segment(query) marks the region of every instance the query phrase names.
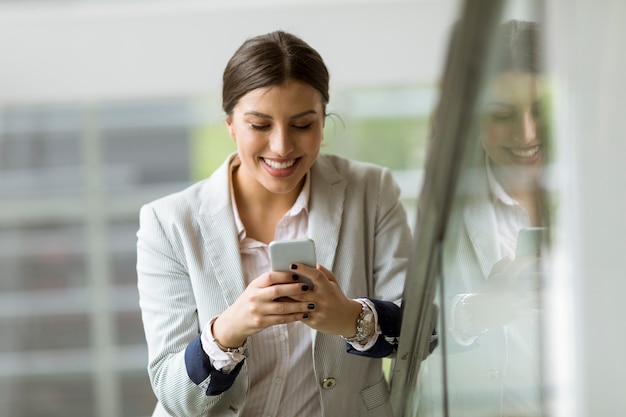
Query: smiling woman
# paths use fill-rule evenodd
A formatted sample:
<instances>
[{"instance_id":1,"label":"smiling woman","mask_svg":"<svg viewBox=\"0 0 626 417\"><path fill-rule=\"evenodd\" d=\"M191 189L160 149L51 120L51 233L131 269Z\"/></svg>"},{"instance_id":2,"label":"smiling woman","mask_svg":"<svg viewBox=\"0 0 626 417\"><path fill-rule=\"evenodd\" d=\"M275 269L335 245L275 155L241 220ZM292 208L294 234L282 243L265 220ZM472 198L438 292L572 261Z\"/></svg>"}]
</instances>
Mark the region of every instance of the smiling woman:
<instances>
[{"instance_id":1,"label":"smiling woman","mask_svg":"<svg viewBox=\"0 0 626 417\"><path fill-rule=\"evenodd\" d=\"M209 415L216 416L248 416L341 415L378 417L391 416L387 381L383 375L382 358L394 352L400 327L400 305L409 255L411 234L398 188L389 169L328 154L320 155L328 100L329 73L320 55L300 38L281 30L248 39L235 53L224 70L222 97L227 129L237 148L211 176L180 192L145 205L141 210L137 249L137 268L141 310L149 352L149 373L158 402L154 416ZM318 263L314 267L292 260L291 271L271 271L268 245L274 240L313 239Z\"/></svg>"},{"instance_id":2,"label":"smiling woman","mask_svg":"<svg viewBox=\"0 0 626 417\"><path fill-rule=\"evenodd\" d=\"M540 204L529 194L535 191L543 169L543 132L545 132L541 116L541 103L544 95L540 75L510 71L496 77L488 87L487 109L482 122L482 144L495 177L508 193L522 203L529 214L533 224L537 225L541 220L538 210Z\"/></svg>"},{"instance_id":3,"label":"smiling woman","mask_svg":"<svg viewBox=\"0 0 626 417\"><path fill-rule=\"evenodd\" d=\"M266 230L256 232L256 222L247 220L254 217L248 211L263 208L263 218L279 219L290 207L302 188L306 174L317 159L323 138L323 130L325 117L322 97L319 91L307 84L297 81L287 81L283 85L258 88L243 96L227 117L226 122L231 138L236 141L238 156L242 162L240 167L233 172L233 182L237 200L240 201L239 213L247 227L248 236L267 243L273 239L275 222L262 222L259 227L268 226Z\"/></svg>"}]
</instances>

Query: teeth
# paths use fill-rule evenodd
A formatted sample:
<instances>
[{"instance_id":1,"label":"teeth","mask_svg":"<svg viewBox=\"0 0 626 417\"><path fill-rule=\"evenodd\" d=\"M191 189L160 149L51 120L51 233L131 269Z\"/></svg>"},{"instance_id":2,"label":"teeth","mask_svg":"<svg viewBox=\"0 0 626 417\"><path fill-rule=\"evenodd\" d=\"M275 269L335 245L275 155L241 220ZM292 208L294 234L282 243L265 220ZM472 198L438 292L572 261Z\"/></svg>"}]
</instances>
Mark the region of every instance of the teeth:
<instances>
[{"instance_id":1,"label":"teeth","mask_svg":"<svg viewBox=\"0 0 626 417\"><path fill-rule=\"evenodd\" d=\"M535 147L526 150L514 149L510 149L511 153L516 156L519 157L526 158L531 157L535 155L539 152L539 146L535 146Z\"/></svg>"},{"instance_id":2,"label":"teeth","mask_svg":"<svg viewBox=\"0 0 626 417\"><path fill-rule=\"evenodd\" d=\"M281 170L289 168L289 167L293 166L296 160L295 159L288 161L283 162L279 162L263 158L263 161L272 168L274 169Z\"/></svg>"}]
</instances>

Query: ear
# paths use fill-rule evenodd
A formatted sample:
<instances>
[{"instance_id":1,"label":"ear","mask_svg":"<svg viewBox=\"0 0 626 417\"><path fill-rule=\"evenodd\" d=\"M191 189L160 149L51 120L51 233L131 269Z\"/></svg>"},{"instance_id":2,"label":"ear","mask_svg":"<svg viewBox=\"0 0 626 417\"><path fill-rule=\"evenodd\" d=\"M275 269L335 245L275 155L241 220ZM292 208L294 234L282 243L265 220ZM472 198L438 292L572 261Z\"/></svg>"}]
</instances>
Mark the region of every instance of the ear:
<instances>
[{"instance_id":1,"label":"ear","mask_svg":"<svg viewBox=\"0 0 626 417\"><path fill-rule=\"evenodd\" d=\"M226 126L228 130L229 134L232 139L236 141L235 132L232 122L232 120L230 116L227 116L225 120Z\"/></svg>"}]
</instances>

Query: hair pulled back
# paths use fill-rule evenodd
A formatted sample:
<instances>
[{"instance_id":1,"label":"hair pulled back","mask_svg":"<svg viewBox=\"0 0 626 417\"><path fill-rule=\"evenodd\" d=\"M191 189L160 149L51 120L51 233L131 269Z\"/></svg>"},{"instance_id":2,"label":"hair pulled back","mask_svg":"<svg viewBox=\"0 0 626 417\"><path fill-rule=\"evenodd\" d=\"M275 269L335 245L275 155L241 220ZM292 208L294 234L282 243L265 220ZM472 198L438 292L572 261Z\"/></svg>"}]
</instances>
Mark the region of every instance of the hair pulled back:
<instances>
[{"instance_id":1,"label":"hair pulled back","mask_svg":"<svg viewBox=\"0 0 626 417\"><path fill-rule=\"evenodd\" d=\"M324 111L329 99L329 75L326 65L318 52L297 36L283 31L277 31L249 38L238 48L227 64L223 75L222 98L222 107L226 114L230 115L241 97L253 90L264 87L281 85L290 80L296 80L310 85L321 93Z\"/></svg>"},{"instance_id":2,"label":"hair pulled back","mask_svg":"<svg viewBox=\"0 0 626 417\"><path fill-rule=\"evenodd\" d=\"M494 49L495 57L495 67L494 69L496 74L511 71L534 74L538 74L542 73L540 34L539 25L535 22L515 20L510 20L500 25L496 28Z\"/></svg>"}]
</instances>

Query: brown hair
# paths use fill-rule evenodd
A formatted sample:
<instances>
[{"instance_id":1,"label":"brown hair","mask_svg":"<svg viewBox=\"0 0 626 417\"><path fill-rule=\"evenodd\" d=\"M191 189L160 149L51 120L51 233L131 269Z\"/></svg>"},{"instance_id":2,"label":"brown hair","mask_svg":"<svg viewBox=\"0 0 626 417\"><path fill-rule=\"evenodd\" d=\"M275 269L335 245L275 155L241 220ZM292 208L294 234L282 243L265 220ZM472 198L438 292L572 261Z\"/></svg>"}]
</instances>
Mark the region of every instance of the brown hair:
<instances>
[{"instance_id":1,"label":"brown hair","mask_svg":"<svg viewBox=\"0 0 626 417\"><path fill-rule=\"evenodd\" d=\"M514 20L510 20L499 25L496 29L494 51L495 55L494 70L496 74L512 71L518 71L524 73L539 74L543 71L541 59L540 31L538 24L534 22Z\"/></svg>"},{"instance_id":2,"label":"brown hair","mask_svg":"<svg viewBox=\"0 0 626 417\"><path fill-rule=\"evenodd\" d=\"M323 60L318 52L297 36L283 31L276 31L267 34L249 38L239 47L229 61L224 71L222 91L222 107L226 114L230 115L240 98L252 90L264 87L281 85L289 80L295 80L303 82L313 87L321 93L324 112L329 99L329 74Z\"/></svg>"}]
</instances>

